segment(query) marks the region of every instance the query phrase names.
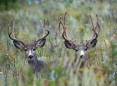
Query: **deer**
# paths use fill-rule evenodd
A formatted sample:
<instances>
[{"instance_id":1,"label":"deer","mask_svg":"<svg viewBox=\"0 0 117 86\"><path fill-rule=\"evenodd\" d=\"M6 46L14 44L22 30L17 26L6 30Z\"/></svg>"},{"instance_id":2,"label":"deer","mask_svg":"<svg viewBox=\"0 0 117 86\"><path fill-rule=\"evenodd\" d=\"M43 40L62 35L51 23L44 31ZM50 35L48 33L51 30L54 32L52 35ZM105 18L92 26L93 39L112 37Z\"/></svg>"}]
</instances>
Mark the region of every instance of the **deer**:
<instances>
[{"instance_id":1,"label":"deer","mask_svg":"<svg viewBox=\"0 0 117 86\"><path fill-rule=\"evenodd\" d=\"M38 78L40 75L39 74L44 67L46 66L46 62L42 60L39 60L37 54L36 55L36 50L37 48L41 48L45 45L46 41L46 38L49 34L49 30L46 30L46 34L41 38L32 42L33 43L26 44L22 41L17 39L14 37L12 37L13 33L13 32L8 33L9 38L11 39L15 47L20 50L25 52L26 59L28 63Z\"/></svg>"},{"instance_id":2,"label":"deer","mask_svg":"<svg viewBox=\"0 0 117 86\"><path fill-rule=\"evenodd\" d=\"M93 33L93 35L91 39L87 41L86 39L86 42L80 43L76 44L78 43L74 43L74 41L68 39L66 29L68 29L65 21L66 20L67 12L65 12L64 16L60 16L59 19L59 29L62 25L63 30L62 35L63 40L64 38L64 44L66 48L74 50L76 55L74 60L70 66L70 68L76 69L77 67L78 69L86 65L88 65L88 53L87 55L88 50L90 50L92 48L96 47L96 45L98 41L98 37L100 30L100 25L98 21L99 21L98 18L97 14L96 16L96 20L97 18L96 25L94 25L93 21L91 16L90 16L92 27L92 29L91 29ZM66 69L68 66L69 61L65 63L67 63Z\"/></svg>"}]
</instances>

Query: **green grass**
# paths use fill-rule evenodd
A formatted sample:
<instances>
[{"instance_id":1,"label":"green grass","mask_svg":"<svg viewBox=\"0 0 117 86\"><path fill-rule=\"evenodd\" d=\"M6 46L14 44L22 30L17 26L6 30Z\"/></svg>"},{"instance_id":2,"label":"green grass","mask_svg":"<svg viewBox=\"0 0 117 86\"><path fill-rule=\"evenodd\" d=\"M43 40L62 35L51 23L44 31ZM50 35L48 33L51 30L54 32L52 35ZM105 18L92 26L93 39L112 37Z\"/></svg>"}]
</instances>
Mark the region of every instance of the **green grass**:
<instances>
[{"instance_id":1,"label":"green grass","mask_svg":"<svg viewBox=\"0 0 117 86\"><path fill-rule=\"evenodd\" d=\"M39 5L23 6L18 10L16 11L12 10L6 11L1 11L0 14L0 86L116 86L117 82L117 73L116 75L117 69L117 32L116 28L117 26L115 17L116 18L117 18L116 14L113 10L117 10L116 6L117 2L115 0L111 3L108 2L110 1L105 1L103 0L103 2L97 1L93 3L94 2L86 1L84 2L81 0L78 3L78 0L73 0L59 1L49 0L44 2ZM98 42L96 46L97 47L92 49L88 51L89 58L89 63L90 63L89 67L85 67L80 69L76 68L77 72L73 72L73 68L66 69L64 68L67 60L70 60L69 64L71 64L75 57L75 52L72 50L65 48L64 44L64 40L62 39L61 34L62 30L59 30L58 25L58 18L59 16L64 14L64 12L68 12L67 23L68 27L67 34L69 38L77 43L79 43L83 40L87 40L91 38L92 34L91 29L91 24L88 17L90 14L95 22L96 18L95 15L98 14L100 19L101 31L99 35ZM42 77L38 80L29 66L25 61L25 53L15 48L11 40L9 39L8 34L8 28L16 33L16 37L26 43L30 43L35 40L42 37L42 35L41 31L45 31L47 28L50 32L50 34L47 38L47 41L45 46L42 48L38 48L37 51L38 56L46 61L48 65L49 70L42 73ZM41 22L42 24L44 18L49 20L49 27L45 28L42 28ZM54 61L53 64L49 62Z\"/></svg>"}]
</instances>

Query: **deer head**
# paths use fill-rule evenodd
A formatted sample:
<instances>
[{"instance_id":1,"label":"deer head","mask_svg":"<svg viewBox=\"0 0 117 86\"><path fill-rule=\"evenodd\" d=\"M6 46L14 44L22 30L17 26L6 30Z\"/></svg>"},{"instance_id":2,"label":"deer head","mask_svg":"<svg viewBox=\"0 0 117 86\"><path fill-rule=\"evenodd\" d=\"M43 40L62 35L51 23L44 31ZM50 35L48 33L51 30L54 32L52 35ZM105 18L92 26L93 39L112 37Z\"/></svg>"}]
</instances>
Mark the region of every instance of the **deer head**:
<instances>
[{"instance_id":1,"label":"deer head","mask_svg":"<svg viewBox=\"0 0 117 86\"><path fill-rule=\"evenodd\" d=\"M48 30L47 33L44 37L43 37L35 41L30 44L26 44L23 42L17 39L12 37L11 35L12 33L9 34L9 38L12 40L15 47L23 51L25 51L27 59L28 58L29 59L33 59L34 56L35 58L36 53L35 52L37 48L40 48L44 46L46 41L46 37L48 36L49 32Z\"/></svg>"},{"instance_id":2,"label":"deer head","mask_svg":"<svg viewBox=\"0 0 117 86\"><path fill-rule=\"evenodd\" d=\"M93 35L91 39L87 41L85 42L87 43L83 43L77 44L75 43L71 40L69 40L66 34L66 31L67 27L65 23L65 18L67 13L65 13L64 16L59 18L60 19L59 24L59 29L61 25L63 29L63 31L62 36L64 40L64 43L66 48L75 50L76 54L81 58L82 58L83 61L86 61L87 59L87 52L90 48L94 48L95 47L97 43L97 39L100 31L100 26L98 22L98 18L96 14L97 21L95 27L93 22L91 16L90 17L92 25L92 29ZM78 60L77 59L77 57L76 57L74 61Z\"/></svg>"}]
</instances>

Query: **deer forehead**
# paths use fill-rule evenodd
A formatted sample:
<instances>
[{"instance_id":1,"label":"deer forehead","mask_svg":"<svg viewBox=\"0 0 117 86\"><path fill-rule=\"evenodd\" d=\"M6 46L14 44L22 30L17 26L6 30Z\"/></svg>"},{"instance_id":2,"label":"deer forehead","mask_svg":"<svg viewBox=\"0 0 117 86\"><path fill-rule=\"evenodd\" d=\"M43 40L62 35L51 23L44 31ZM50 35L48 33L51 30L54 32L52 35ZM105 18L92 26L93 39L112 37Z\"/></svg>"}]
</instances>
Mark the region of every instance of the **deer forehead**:
<instances>
[{"instance_id":1,"label":"deer forehead","mask_svg":"<svg viewBox=\"0 0 117 86\"><path fill-rule=\"evenodd\" d=\"M85 50L85 45L79 45L78 50Z\"/></svg>"},{"instance_id":2,"label":"deer forehead","mask_svg":"<svg viewBox=\"0 0 117 86\"><path fill-rule=\"evenodd\" d=\"M33 44L26 44L25 47L27 49L31 49L35 47L36 46L32 43Z\"/></svg>"},{"instance_id":3,"label":"deer forehead","mask_svg":"<svg viewBox=\"0 0 117 86\"><path fill-rule=\"evenodd\" d=\"M28 50L27 53L29 55L33 55L34 51L30 50Z\"/></svg>"}]
</instances>

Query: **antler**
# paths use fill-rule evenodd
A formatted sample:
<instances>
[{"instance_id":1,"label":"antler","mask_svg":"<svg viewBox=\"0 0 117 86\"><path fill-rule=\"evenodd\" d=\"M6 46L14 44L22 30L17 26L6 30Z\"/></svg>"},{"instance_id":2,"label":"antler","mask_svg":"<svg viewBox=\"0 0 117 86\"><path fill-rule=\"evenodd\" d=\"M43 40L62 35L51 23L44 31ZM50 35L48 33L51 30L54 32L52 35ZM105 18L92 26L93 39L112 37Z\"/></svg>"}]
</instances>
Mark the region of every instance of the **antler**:
<instances>
[{"instance_id":1,"label":"antler","mask_svg":"<svg viewBox=\"0 0 117 86\"><path fill-rule=\"evenodd\" d=\"M22 41L20 41L15 38L14 38L11 36L12 32L10 33L8 33L10 39L14 41L13 42L15 46L16 47L20 49L23 49L25 45Z\"/></svg>"},{"instance_id":2,"label":"antler","mask_svg":"<svg viewBox=\"0 0 117 86\"><path fill-rule=\"evenodd\" d=\"M65 41L64 42L64 43L67 49L68 48L76 50L77 45L72 41L67 39L66 31L67 27L65 22L67 13L66 11L62 19L61 15L59 18L60 20L59 25L59 29L61 24L63 28L63 31L62 36Z\"/></svg>"},{"instance_id":3,"label":"antler","mask_svg":"<svg viewBox=\"0 0 117 86\"><path fill-rule=\"evenodd\" d=\"M43 47L44 46L46 41L46 37L49 35L49 31L47 30L46 29L47 33L45 34L46 35L41 38L35 41L34 43L37 49L38 46L39 47Z\"/></svg>"},{"instance_id":4,"label":"antler","mask_svg":"<svg viewBox=\"0 0 117 86\"><path fill-rule=\"evenodd\" d=\"M45 34L46 35L41 38L41 39L45 39L49 34L50 33L49 30L45 30L48 32ZM39 38L39 40L40 40L40 39Z\"/></svg>"},{"instance_id":5,"label":"antler","mask_svg":"<svg viewBox=\"0 0 117 86\"><path fill-rule=\"evenodd\" d=\"M67 27L65 26L65 17L63 21L61 19L62 19L62 17L60 17L60 22L59 22L59 29L61 24L63 28L63 33L62 33L62 36L64 38L64 40L69 40L67 39L66 30ZM63 22L64 21L64 22Z\"/></svg>"},{"instance_id":6,"label":"antler","mask_svg":"<svg viewBox=\"0 0 117 86\"><path fill-rule=\"evenodd\" d=\"M92 17L90 16L92 26L93 36L91 40L87 41L86 46L86 50L92 47L95 47L97 43L98 33L99 35L100 30L100 26L98 20L99 22L98 17L96 14L97 22L96 20L96 25L94 27L94 24L92 20Z\"/></svg>"},{"instance_id":7,"label":"antler","mask_svg":"<svg viewBox=\"0 0 117 86\"><path fill-rule=\"evenodd\" d=\"M14 38L11 36L12 32L10 33L8 33L10 39L16 42L22 42L20 43L24 44L22 41L18 40L15 38Z\"/></svg>"},{"instance_id":8,"label":"antler","mask_svg":"<svg viewBox=\"0 0 117 86\"><path fill-rule=\"evenodd\" d=\"M46 25L49 26L49 21L45 19L44 18L44 22L43 27L45 28ZM49 30L45 30L47 31L47 34L43 37L40 39L45 39L49 34Z\"/></svg>"},{"instance_id":9,"label":"antler","mask_svg":"<svg viewBox=\"0 0 117 86\"><path fill-rule=\"evenodd\" d=\"M45 29L46 25L49 26L49 22L48 19L44 19L43 22L43 26Z\"/></svg>"},{"instance_id":10,"label":"antler","mask_svg":"<svg viewBox=\"0 0 117 86\"><path fill-rule=\"evenodd\" d=\"M43 28L47 27L46 26L46 25L49 26L49 21L45 19L43 21ZM49 30L45 30L48 32L45 34L46 35L41 38L37 40L37 41L45 39L49 34Z\"/></svg>"}]
</instances>

